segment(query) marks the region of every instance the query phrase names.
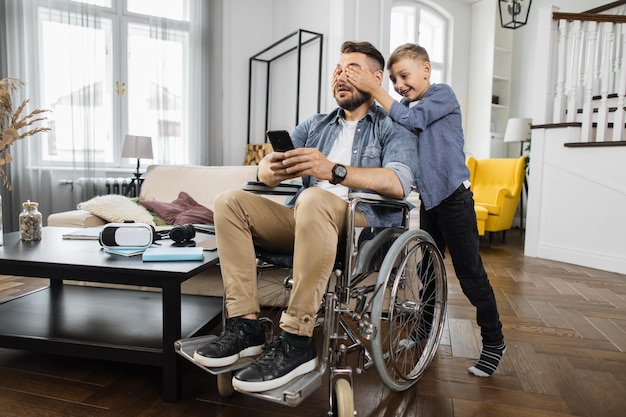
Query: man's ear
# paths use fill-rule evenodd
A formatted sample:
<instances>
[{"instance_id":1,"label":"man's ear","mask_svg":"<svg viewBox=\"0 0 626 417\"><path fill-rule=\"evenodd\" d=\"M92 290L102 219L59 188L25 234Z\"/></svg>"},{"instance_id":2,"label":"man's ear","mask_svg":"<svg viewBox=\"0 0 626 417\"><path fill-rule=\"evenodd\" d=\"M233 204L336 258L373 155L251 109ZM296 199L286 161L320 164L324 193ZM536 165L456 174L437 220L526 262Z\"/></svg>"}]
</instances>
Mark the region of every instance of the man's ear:
<instances>
[{"instance_id":1,"label":"man's ear","mask_svg":"<svg viewBox=\"0 0 626 417\"><path fill-rule=\"evenodd\" d=\"M382 70L377 70L373 73L379 85L383 85L382 84L384 73L384 71Z\"/></svg>"}]
</instances>

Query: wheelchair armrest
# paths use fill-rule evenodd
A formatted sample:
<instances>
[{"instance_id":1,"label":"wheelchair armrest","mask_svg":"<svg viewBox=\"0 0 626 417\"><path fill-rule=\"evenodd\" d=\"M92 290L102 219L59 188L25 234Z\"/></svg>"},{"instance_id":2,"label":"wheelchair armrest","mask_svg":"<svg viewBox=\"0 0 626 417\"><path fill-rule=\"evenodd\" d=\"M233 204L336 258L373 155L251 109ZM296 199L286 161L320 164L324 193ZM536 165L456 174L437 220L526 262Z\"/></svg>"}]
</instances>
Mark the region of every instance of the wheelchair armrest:
<instances>
[{"instance_id":1,"label":"wheelchair armrest","mask_svg":"<svg viewBox=\"0 0 626 417\"><path fill-rule=\"evenodd\" d=\"M348 195L349 200L358 200L359 202L372 203L383 203L387 205L396 206L402 208L409 206L409 204L406 200L402 199L396 199L388 197L378 194L363 192L353 192Z\"/></svg>"},{"instance_id":2,"label":"wheelchair armrest","mask_svg":"<svg viewBox=\"0 0 626 417\"><path fill-rule=\"evenodd\" d=\"M255 181L250 181L245 183L242 189L245 191L247 191L259 194L280 195L295 195L300 188L302 186L298 184L293 184L281 183L275 186L269 186L261 182Z\"/></svg>"}]
</instances>

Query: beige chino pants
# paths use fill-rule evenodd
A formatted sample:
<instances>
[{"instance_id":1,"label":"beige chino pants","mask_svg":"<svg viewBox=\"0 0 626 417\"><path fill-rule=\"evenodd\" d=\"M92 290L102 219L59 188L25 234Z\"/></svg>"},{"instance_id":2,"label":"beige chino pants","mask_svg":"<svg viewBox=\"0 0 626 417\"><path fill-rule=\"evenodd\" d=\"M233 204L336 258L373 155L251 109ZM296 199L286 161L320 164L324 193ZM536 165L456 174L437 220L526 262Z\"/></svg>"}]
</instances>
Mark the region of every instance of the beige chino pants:
<instances>
[{"instance_id":1,"label":"beige chino pants","mask_svg":"<svg viewBox=\"0 0 626 417\"><path fill-rule=\"evenodd\" d=\"M312 336L314 325L314 317L319 307L334 265L339 236L345 236L348 213L348 203L330 192L312 186L301 193L294 208L289 208L258 195L240 190L233 190L221 193L216 197L214 218L221 270L225 289L227 315L232 318L260 312L257 294L256 261L255 245L268 252L294 255L293 270L294 285L287 310L282 314L280 326L285 332L306 336ZM357 226L368 226L363 213L358 212L355 221Z\"/></svg>"}]
</instances>

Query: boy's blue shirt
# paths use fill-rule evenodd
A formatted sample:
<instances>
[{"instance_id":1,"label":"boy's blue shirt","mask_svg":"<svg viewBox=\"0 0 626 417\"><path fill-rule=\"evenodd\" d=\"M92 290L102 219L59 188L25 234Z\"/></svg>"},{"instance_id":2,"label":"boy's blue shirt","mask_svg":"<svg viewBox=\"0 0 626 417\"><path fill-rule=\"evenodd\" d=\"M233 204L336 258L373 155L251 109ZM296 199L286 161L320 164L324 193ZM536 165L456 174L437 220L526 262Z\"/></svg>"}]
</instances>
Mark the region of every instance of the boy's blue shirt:
<instances>
[{"instance_id":1,"label":"boy's blue shirt","mask_svg":"<svg viewBox=\"0 0 626 417\"><path fill-rule=\"evenodd\" d=\"M414 179L417 175L417 146L414 135L407 129L394 122L383 108L377 105L373 105L362 119L358 122L354 138L352 155L350 165L361 167L385 167L393 170L397 175L401 183L406 198L414 185ZM328 114L316 114L298 125L292 133L292 141L296 147L310 147L318 149L327 157L336 139L339 135L343 127L340 121L343 109L337 108ZM398 225L402 217L397 210L379 207L375 209L368 205L358 206L365 216L370 226L383 226ZM304 187L314 186L318 179L305 175L302 179ZM372 192L369 190L357 190L351 189L350 192ZM293 206L297 195L287 204Z\"/></svg>"},{"instance_id":2,"label":"boy's blue shirt","mask_svg":"<svg viewBox=\"0 0 626 417\"><path fill-rule=\"evenodd\" d=\"M402 103L394 102L391 107L390 115L393 119L413 132L417 135L418 157L415 162L419 165L419 174L417 178L417 187L422 201L426 210L436 207L462 184L469 179L469 171L465 163L464 144L464 139L462 127L462 117L459 103L451 87L446 84L432 84L422 98L410 108L404 99Z\"/></svg>"}]
</instances>

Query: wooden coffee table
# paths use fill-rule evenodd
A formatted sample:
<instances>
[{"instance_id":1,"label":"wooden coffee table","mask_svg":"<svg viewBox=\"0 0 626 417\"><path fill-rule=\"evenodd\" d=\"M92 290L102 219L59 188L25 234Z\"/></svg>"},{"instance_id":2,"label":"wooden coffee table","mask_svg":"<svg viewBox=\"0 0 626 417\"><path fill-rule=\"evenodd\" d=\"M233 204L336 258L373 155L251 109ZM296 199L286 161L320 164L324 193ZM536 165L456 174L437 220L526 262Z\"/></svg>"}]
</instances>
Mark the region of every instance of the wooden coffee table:
<instances>
[{"instance_id":1,"label":"wooden coffee table","mask_svg":"<svg viewBox=\"0 0 626 417\"><path fill-rule=\"evenodd\" d=\"M4 302L0 304L0 347L157 366L162 367L164 401L178 401L181 393L182 359L175 351L174 342L180 339L208 332L220 322L222 307L222 298L181 294L181 283L217 263L218 253L205 251L203 261L142 263L141 256L125 257L103 253L97 241L81 240L63 240L62 235L75 229L55 227L44 227L41 242L21 242L19 232L4 234L4 245L0 247L0 273L10 275L48 278L51 285ZM128 288L109 288L92 285L64 285L64 279L98 283L152 287L162 291L144 291ZM195 240L214 239L211 235L199 233ZM163 241L167 246L171 241Z\"/></svg>"}]
</instances>

